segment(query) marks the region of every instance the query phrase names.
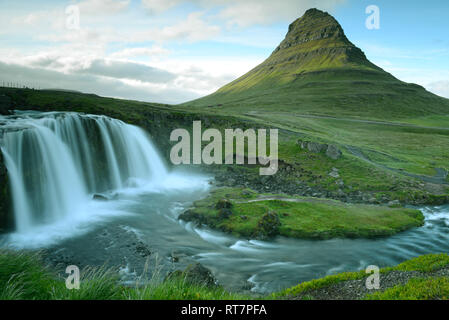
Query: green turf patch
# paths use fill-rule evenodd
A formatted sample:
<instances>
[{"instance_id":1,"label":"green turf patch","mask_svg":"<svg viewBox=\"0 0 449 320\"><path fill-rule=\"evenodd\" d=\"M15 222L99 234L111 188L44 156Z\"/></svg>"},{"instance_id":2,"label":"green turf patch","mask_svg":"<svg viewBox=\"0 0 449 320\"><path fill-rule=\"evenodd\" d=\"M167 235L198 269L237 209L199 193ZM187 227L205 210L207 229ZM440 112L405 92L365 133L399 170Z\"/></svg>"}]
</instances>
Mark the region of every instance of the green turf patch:
<instances>
[{"instance_id":1,"label":"green turf patch","mask_svg":"<svg viewBox=\"0 0 449 320\"><path fill-rule=\"evenodd\" d=\"M293 287L284 290L278 293L271 294L274 298L292 297L307 293L308 292L326 287L350 280L359 280L368 277L364 270L356 272L347 272L334 275L330 275L323 278L313 280L301 283ZM438 270L449 265L449 254L429 254L427 255L423 255L406 261L396 266L380 269L380 274L385 274L394 271L416 271L428 273ZM374 299L381 299L382 292L380 292L367 297L371 297Z\"/></svg>"},{"instance_id":2,"label":"green turf patch","mask_svg":"<svg viewBox=\"0 0 449 320\"><path fill-rule=\"evenodd\" d=\"M415 278L411 279L404 285L398 285L381 292L370 294L365 297L366 300L449 300L449 277L437 277L435 278Z\"/></svg>"},{"instance_id":3,"label":"green turf patch","mask_svg":"<svg viewBox=\"0 0 449 320\"><path fill-rule=\"evenodd\" d=\"M348 204L337 201L303 197L292 197L280 195L268 194L259 195L249 189L229 188L223 188L211 192L210 196L194 203L194 207L181 215L180 219L197 222L241 237L252 238L250 237L265 238L279 235L287 237L311 239L350 238L369 238L392 235L410 228L421 226L424 220L422 213L418 210L402 208L390 208L382 206Z\"/></svg>"}]
</instances>

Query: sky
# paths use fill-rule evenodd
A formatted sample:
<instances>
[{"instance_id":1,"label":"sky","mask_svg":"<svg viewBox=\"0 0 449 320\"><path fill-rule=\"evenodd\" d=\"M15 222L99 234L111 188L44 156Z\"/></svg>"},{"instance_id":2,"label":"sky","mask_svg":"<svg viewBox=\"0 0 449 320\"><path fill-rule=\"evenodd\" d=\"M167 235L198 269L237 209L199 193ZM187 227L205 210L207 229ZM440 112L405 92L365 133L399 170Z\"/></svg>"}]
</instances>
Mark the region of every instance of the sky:
<instances>
[{"instance_id":1,"label":"sky","mask_svg":"<svg viewBox=\"0 0 449 320\"><path fill-rule=\"evenodd\" d=\"M180 103L212 93L220 87L242 75L266 59L286 35L289 24L310 8L318 8L333 14L344 29L347 36L354 44L362 49L370 60L403 81L420 84L430 91L449 98L449 23L447 18L449 0L406 1L376 0L213 0L46 0L36 1L14 0L0 0L0 84L13 82L22 86L76 90L105 96L162 103ZM378 28L367 28L366 21L374 13L366 8L373 5L379 9Z\"/></svg>"}]
</instances>

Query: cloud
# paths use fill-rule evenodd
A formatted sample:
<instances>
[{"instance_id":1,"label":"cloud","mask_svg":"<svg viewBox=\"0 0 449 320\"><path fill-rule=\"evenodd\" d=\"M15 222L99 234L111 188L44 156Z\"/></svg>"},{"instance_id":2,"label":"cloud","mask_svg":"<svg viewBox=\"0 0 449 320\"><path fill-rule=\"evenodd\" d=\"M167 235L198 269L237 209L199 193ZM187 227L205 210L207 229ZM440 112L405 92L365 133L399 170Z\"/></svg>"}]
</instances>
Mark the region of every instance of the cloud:
<instances>
[{"instance_id":1,"label":"cloud","mask_svg":"<svg viewBox=\"0 0 449 320\"><path fill-rule=\"evenodd\" d=\"M337 5L343 4L348 0L284 0L280 1L266 0L192 0L188 1L178 0L142 0L142 5L151 12L160 13L168 10L182 3L191 3L206 9L219 9L217 17L223 20L230 25L237 25L243 27L247 27L253 25L264 25L282 21L291 21L297 18L310 8L317 8L328 11L333 11Z\"/></svg>"},{"instance_id":2,"label":"cloud","mask_svg":"<svg viewBox=\"0 0 449 320\"><path fill-rule=\"evenodd\" d=\"M109 58L116 59L124 59L138 57L149 57L167 55L171 52L168 50L162 47L158 46L153 46L149 48L144 47L136 48L127 48L120 51L115 52L109 55Z\"/></svg>"},{"instance_id":3,"label":"cloud","mask_svg":"<svg viewBox=\"0 0 449 320\"><path fill-rule=\"evenodd\" d=\"M166 11L171 8L179 4L181 2L178 0L142 0L142 4L145 9L147 9L150 14L159 14Z\"/></svg>"},{"instance_id":4,"label":"cloud","mask_svg":"<svg viewBox=\"0 0 449 320\"><path fill-rule=\"evenodd\" d=\"M123 11L127 9L130 3L130 0L85 0L78 3L74 3L80 8L80 15L85 14L98 16L96 15L109 15L118 13Z\"/></svg>"},{"instance_id":5,"label":"cloud","mask_svg":"<svg viewBox=\"0 0 449 320\"><path fill-rule=\"evenodd\" d=\"M436 94L444 97L449 98L449 80L443 80L441 81L432 82L426 86L429 90Z\"/></svg>"},{"instance_id":6,"label":"cloud","mask_svg":"<svg viewBox=\"0 0 449 320\"><path fill-rule=\"evenodd\" d=\"M343 4L347 0L304 0L300 1L294 0L275 1L269 0L246 0L242 1L233 1L218 14L218 16L225 20L228 24L235 25L242 27L247 27L253 25L264 25L282 21L292 21L302 15L307 9L316 8L328 11L333 11L336 6Z\"/></svg>"},{"instance_id":7,"label":"cloud","mask_svg":"<svg viewBox=\"0 0 449 320\"><path fill-rule=\"evenodd\" d=\"M78 73L94 75L122 79L131 79L149 83L166 83L175 79L176 75L166 71L152 67L139 63L119 61L112 60L96 59L86 68L78 70Z\"/></svg>"},{"instance_id":8,"label":"cloud","mask_svg":"<svg viewBox=\"0 0 449 320\"><path fill-rule=\"evenodd\" d=\"M192 42L206 40L213 38L219 34L221 29L219 26L214 25L210 25L202 19L203 13L201 12L193 12L188 15L186 20L180 22L173 25L157 29L153 29L144 33L143 36L147 38L147 40L165 41L172 40L185 40Z\"/></svg>"},{"instance_id":9,"label":"cloud","mask_svg":"<svg viewBox=\"0 0 449 320\"><path fill-rule=\"evenodd\" d=\"M153 102L172 103L178 103L199 97L199 95L191 91L177 88L173 86L161 84L153 84L134 80L130 81L122 80L90 74L69 74L41 68L34 68L13 64L7 64L0 61L0 81L18 83L23 86L36 87L51 89L67 89L81 91L87 93L93 93L104 96Z\"/></svg>"}]
</instances>

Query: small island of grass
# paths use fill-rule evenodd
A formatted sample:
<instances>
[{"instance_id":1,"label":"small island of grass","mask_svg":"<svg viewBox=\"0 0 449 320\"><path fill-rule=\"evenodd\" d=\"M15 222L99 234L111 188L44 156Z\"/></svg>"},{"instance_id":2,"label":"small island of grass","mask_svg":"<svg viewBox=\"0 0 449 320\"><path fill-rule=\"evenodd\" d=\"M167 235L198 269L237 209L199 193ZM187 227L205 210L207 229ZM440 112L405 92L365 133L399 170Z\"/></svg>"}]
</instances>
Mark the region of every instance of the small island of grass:
<instances>
[{"instance_id":1,"label":"small island of grass","mask_svg":"<svg viewBox=\"0 0 449 320\"><path fill-rule=\"evenodd\" d=\"M392 208L384 206L350 204L333 200L270 194L259 194L252 190L239 188L221 188L212 191L207 198L195 202L193 207L178 217L185 221L190 221L229 233L238 237L263 239L278 236L307 239L356 238L369 238L389 236L411 228L422 226L424 222L424 216L419 210L404 208Z\"/></svg>"}]
</instances>

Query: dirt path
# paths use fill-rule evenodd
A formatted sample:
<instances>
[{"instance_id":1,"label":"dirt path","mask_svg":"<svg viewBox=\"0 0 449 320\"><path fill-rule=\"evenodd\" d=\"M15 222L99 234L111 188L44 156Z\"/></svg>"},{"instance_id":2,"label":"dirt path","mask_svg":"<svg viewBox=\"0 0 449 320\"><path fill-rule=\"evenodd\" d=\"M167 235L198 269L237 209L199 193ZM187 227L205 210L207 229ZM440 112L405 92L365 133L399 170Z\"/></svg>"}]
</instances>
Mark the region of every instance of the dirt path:
<instances>
[{"instance_id":1,"label":"dirt path","mask_svg":"<svg viewBox=\"0 0 449 320\"><path fill-rule=\"evenodd\" d=\"M329 204L330 203L334 204L336 203L331 200L327 199L317 199L319 198L314 199L310 199L292 198L287 198L280 196L260 196L256 199L254 199L242 201L234 201L237 203L250 203L266 201L278 200L287 202L304 203L325 203Z\"/></svg>"}]
</instances>

